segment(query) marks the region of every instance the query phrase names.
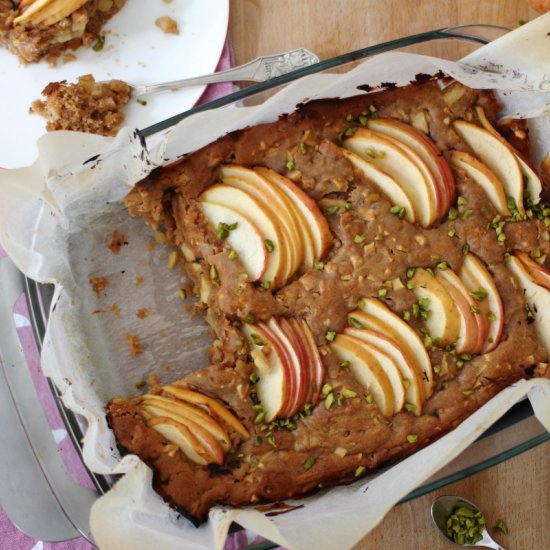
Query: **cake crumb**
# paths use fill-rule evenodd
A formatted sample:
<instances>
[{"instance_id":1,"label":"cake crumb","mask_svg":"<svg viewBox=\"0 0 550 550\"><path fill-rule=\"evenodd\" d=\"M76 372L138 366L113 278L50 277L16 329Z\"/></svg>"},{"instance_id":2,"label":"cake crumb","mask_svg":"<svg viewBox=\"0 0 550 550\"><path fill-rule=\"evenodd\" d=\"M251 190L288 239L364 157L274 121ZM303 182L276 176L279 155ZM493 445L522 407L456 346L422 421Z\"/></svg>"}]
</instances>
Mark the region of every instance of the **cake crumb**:
<instances>
[{"instance_id":1,"label":"cake crumb","mask_svg":"<svg viewBox=\"0 0 550 550\"><path fill-rule=\"evenodd\" d=\"M138 335L126 333L124 336L127 342L129 348L129 352L131 357L135 357L143 352L143 351Z\"/></svg>"},{"instance_id":2,"label":"cake crumb","mask_svg":"<svg viewBox=\"0 0 550 550\"><path fill-rule=\"evenodd\" d=\"M128 244L125 240L125 236L115 229L113 233L111 242L108 247L113 254L117 254L121 251L122 246Z\"/></svg>"},{"instance_id":3,"label":"cake crumb","mask_svg":"<svg viewBox=\"0 0 550 550\"><path fill-rule=\"evenodd\" d=\"M177 22L172 18L168 16L163 16L155 19L155 25L161 29L165 34L179 34L179 30Z\"/></svg>"},{"instance_id":4,"label":"cake crumb","mask_svg":"<svg viewBox=\"0 0 550 550\"><path fill-rule=\"evenodd\" d=\"M136 275L134 282L135 286L139 286L143 284L144 280L143 276L139 275L137 277Z\"/></svg>"},{"instance_id":5,"label":"cake crumb","mask_svg":"<svg viewBox=\"0 0 550 550\"><path fill-rule=\"evenodd\" d=\"M132 88L126 83L120 80L113 80L103 83L96 82L91 74L78 77L77 83L68 84L66 80L58 82L49 83L42 92L45 100L36 99L30 107L30 113L36 113L46 119L46 131L68 130L107 136L115 136L125 119L123 111L131 96Z\"/></svg>"},{"instance_id":6,"label":"cake crumb","mask_svg":"<svg viewBox=\"0 0 550 550\"><path fill-rule=\"evenodd\" d=\"M91 277L89 280L90 283L94 292L99 296L100 292L101 292L107 287L108 283L108 279L105 277Z\"/></svg>"},{"instance_id":7,"label":"cake crumb","mask_svg":"<svg viewBox=\"0 0 550 550\"><path fill-rule=\"evenodd\" d=\"M149 316L149 312L148 308L141 308L136 311L136 316L141 319L144 319L148 317Z\"/></svg>"}]
</instances>

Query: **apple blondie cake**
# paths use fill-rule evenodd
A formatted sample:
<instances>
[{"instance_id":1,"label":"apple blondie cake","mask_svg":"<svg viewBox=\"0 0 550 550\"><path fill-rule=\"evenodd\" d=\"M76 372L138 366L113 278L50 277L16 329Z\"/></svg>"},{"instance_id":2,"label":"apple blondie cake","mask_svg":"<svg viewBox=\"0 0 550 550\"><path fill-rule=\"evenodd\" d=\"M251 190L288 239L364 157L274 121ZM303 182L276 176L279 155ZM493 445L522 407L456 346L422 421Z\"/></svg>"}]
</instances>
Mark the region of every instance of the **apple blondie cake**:
<instances>
[{"instance_id":1,"label":"apple blondie cake","mask_svg":"<svg viewBox=\"0 0 550 550\"><path fill-rule=\"evenodd\" d=\"M319 488L354 480L379 467L408 455L448 432L502 389L522 378L550 375L546 365L550 350L550 208L542 204L543 182L529 163L529 134L522 121L496 127L499 103L492 92L471 89L440 76L349 98L311 101L275 121L236 131L166 167L157 168L125 197L130 215L143 217L152 228L165 234L167 242L178 247L196 304L213 331L208 367L177 380L154 384L144 395L114 398L107 406L107 416L122 452L136 454L152 468L156 491L194 521L203 521L216 503L237 506L302 496Z\"/></svg>"},{"instance_id":2,"label":"apple blondie cake","mask_svg":"<svg viewBox=\"0 0 550 550\"><path fill-rule=\"evenodd\" d=\"M39 61L44 58L53 63L59 55L82 46L100 47L102 43L100 33L105 23L124 6L126 0L0 0L0 44L16 55L22 63L26 64Z\"/></svg>"}]
</instances>

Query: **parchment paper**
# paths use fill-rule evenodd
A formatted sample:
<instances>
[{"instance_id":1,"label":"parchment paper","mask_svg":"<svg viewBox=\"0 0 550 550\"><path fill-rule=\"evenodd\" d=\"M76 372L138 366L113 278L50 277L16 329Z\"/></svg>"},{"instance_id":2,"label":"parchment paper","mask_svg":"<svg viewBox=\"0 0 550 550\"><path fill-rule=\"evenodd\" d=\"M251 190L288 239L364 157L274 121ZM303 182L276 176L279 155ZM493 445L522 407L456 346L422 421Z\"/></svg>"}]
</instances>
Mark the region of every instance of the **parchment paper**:
<instances>
[{"instance_id":1,"label":"parchment paper","mask_svg":"<svg viewBox=\"0 0 550 550\"><path fill-rule=\"evenodd\" d=\"M371 59L345 75L313 75L292 84L260 106L201 113L187 119L171 130L154 150L148 151L131 129L123 129L115 139L65 132L47 134L39 140L39 158L31 168L0 172L0 243L25 275L42 282L55 282L56 292L42 354L43 369L61 389L65 404L88 420L83 452L86 465L95 472L125 474L110 492L99 499L92 511L92 531L101 549L200 548L221 548L232 520L288 548L349 548L374 527L394 504L455 457L515 403L526 396L532 401L537 418L550 430L550 380L523 381L503 391L451 433L388 470L345 487L339 487L299 501L304 507L270 519L255 510L212 509L209 521L198 529L169 509L151 489L151 471L133 455L120 460L113 437L105 422L103 407L113 396L137 394L139 383L153 372L165 383L207 364L208 331L202 320L190 318L177 294L183 280L177 268L167 269L169 249L156 245L143 221L129 218L121 201L132 185L155 167L195 149L232 130L275 119L306 99L357 95L359 85L377 86L382 82L408 83L416 74L443 71L468 85L499 89L506 115L514 113L533 119L532 130L538 143L537 160L550 152L550 35L550 15L543 16L485 47L458 63L410 54L389 53ZM115 229L125 236L125 244L117 255L108 248ZM138 337L144 352L132 358L125 338L130 334ZM107 277L108 286L96 295L88 281L92 277ZM138 310L148 312L145 318L138 317Z\"/></svg>"}]
</instances>

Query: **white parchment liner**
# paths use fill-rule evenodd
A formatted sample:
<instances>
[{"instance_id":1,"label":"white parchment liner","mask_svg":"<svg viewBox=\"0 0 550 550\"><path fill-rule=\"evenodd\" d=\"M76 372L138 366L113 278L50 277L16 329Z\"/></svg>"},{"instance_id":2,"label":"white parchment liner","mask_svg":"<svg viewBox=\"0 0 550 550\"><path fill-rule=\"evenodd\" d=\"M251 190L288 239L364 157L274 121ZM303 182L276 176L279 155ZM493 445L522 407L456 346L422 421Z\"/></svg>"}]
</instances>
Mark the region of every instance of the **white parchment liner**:
<instances>
[{"instance_id":1,"label":"white parchment liner","mask_svg":"<svg viewBox=\"0 0 550 550\"><path fill-rule=\"evenodd\" d=\"M550 380L523 381L507 388L449 434L383 473L299 501L304 507L270 519L256 510L212 509L209 521L198 529L172 512L151 489L151 471L133 455L119 459L111 431L107 427L102 407L115 395L137 394L136 384L155 372L164 383L207 364L208 329L201 320L187 318L176 292L182 281L177 269L167 270L168 249L152 245L151 233L142 220L130 219L121 201L130 188L153 168L204 145L228 131L276 119L279 114L293 111L297 104L311 98L356 96L359 85L389 82L405 85L419 73L433 74L440 69L469 86L498 89L505 106L504 115L529 117L537 161L550 151L550 14L538 18L471 54L460 63L402 53L391 53L372 58L345 75L313 75L292 84L260 106L201 113L182 121L149 153L130 130L122 130L115 140L65 131L44 135L39 142L39 158L32 167L0 172L0 243L16 264L30 279L56 283L56 293L42 353L43 370L60 387L66 405L86 418L88 426L84 442L84 461L95 473L125 473L112 490L98 500L91 513L92 531L101 549L200 548L221 548L232 520L288 548L348 548L369 532L398 501L459 454L514 404L527 395L539 420L550 431ZM145 352L134 358L129 356L125 335L137 334ZM114 228L126 236L127 243L116 256L108 248ZM109 286L99 297L92 290L89 277L107 277ZM142 320L135 313L144 307L150 314Z\"/></svg>"}]
</instances>

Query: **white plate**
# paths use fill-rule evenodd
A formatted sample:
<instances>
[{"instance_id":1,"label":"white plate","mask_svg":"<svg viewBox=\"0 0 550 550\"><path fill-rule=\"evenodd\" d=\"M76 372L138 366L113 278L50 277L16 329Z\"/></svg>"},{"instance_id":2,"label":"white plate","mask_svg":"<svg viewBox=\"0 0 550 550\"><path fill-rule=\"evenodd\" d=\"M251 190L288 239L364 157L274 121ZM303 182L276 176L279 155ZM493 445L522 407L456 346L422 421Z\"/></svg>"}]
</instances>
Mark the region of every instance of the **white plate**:
<instances>
[{"instance_id":1,"label":"white plate","mask_svg":"<svg viewBox=\"0 0 550 550\"><path fill-rule=\"evenodd\" d=\"M98 53L87 47L74 50L78 60L67 63L59 61L56 67L50 67L45 61L21 67L15 55L0 47L0 167L11 168L32 164L37 156L36 139L45 132L45 121L41 116L29 114L29 108L33 100L41 98L41 92L49 82L65 80L72 83L80 75L93 74L96 80L116 78L135 84L156 83L205 74L215 70L225 43L229 13L229 0L174 0L169 3L158 0L128 0L123 9L105 25L106 39L104 48ZM147 103L144 107L133 99L126 108L126 124L136 128L143 128L192 107L205 89L201 86L146 97ZM178 22L180 35L164 34L155 24L156 18L167 14Z\"/></svg>"}]
</instances>

